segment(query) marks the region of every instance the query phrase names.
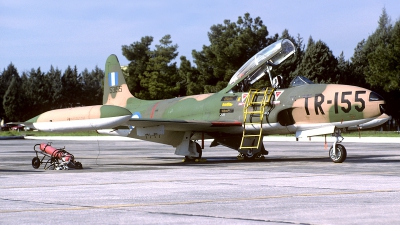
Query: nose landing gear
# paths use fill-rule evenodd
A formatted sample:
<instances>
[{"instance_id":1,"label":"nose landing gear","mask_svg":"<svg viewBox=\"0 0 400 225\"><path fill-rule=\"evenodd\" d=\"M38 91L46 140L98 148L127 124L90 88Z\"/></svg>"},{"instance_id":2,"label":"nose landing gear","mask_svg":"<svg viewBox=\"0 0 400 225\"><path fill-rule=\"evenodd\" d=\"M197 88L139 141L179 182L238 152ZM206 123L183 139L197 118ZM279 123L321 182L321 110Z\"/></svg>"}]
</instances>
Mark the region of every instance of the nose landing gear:
<instances>
[{"instance_id":1,"label":"nose landing gear","mask_svg":"<svg viewBox=\"0 0 400 225\"><path fill-rule=\"evenodd\" d=\"M345 147L341 144L340 144L343 140L344 139L341 134L341 130L339 129L335 129L335 131L334 135L336 139L331 147L329 151L329 156L334 163L341 163L345 161L347 157L347 151Z\"/></svg>"}]
</instances>

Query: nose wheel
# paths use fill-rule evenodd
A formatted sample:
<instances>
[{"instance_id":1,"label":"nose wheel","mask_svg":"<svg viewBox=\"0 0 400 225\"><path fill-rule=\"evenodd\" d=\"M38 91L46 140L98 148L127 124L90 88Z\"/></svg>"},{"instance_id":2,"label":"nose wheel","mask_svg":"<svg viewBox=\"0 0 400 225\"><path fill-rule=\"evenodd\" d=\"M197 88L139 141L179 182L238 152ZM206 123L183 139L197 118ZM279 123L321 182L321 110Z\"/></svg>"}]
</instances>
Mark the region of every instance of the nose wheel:
<instances>
[{"instance_id":1,"label":"nose wheel","mask_svg":"<svg viewBox=\"0 0 400 225\"><path fill-rule=\"evenodd\" d=\"M347 156L347 152L345 147L344 146L340 144L336 144L334 150L334 146L331 146L330 150L329 151L329 156L334 163L340 163L344 162Z\"/></svg>"},{"instance_id":2,"label":"nose wheel","mask_svg":"<svg viewBox=\"0 0 400 225\"><path fill-rule=\"evenodd\" d=\"M335 163L341 163L345 161L347 157L347 151L345 147L341 144L340 144L343 140L344 139L341 134L341 130L339 129L335 129L335 131L334 135L336 139L329 151L329 156L331 160Z\"/></svg>"}]
</instances>

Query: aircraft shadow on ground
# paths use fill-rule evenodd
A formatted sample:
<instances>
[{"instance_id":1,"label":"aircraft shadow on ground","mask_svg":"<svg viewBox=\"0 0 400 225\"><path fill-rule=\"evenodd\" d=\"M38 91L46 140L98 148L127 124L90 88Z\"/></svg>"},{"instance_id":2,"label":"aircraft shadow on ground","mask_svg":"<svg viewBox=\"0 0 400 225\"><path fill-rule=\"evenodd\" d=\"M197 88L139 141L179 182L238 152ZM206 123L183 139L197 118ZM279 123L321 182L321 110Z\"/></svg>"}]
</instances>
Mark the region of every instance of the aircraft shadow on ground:
<instances>
[{"instance_id":1,"label":"aircraft shadow on ground","mask_svg":"<svg viewBox=\"0 0 400 225\"><path fill-rule=\"evenodd\" d=\"M40 170L42 171L33 169L31 170L26 170L10 169L0 169L0 173L16 173L14 172L23 173L31 173L40 172L44 172L47 170Z\"/></svg>"},{"instance_id":2,"label":"aircraft shadow on ground","mask_svg":"<svg viewBox=\"0 0 400 225\"><path fill-rule=\"evenodd\" d=\"M147 163L125 163L121 164L117 163L113 164L106 164L108 165L145 166L152 166L150 165L159 166L196 166L209 165L232 164L247 164L251 163L255 164L278 163L293 162L293 163L297 162L332 163L328 157L293 157L271 158L266 158L262 160L237 160L236 157L205 157L206 161L196 162L193 161L185 162L180 161L181 159L173 157L150 157L146 159L152 159ZM400 159L390 159L394 157L398 157L398 155L356 155L352 156L348 156L344 163L350 163L354 164L363 163L400 163ZM167 160L169 162L160 162ZM178 160L180 160L176 162L170 162Z\"/></svg>"},{"instance_id":3,"label":"aircraft shadow on ground","mask_svg":"<svg viewBox=\"0 0 400 225\"><path fill-rule=\"evenodd\" d=\"M186 162L179 161L175 162L170 162L173 160L182 160L182 159L170 157L152 157L153 160L149 161L149 163L114 164L117 165L127 165L148 166L152 165L157 166L196 166L211 165L234 164L261 164L277 162L329 162L330 160L326 158L268 158L261 160L239 160L234 157L205 157L206 161L196 162L192 161ZM169 162L160 162L167 160ZM156 162L158 159L159 163ZM112 164L107 164L110 165Z\"/></svg>"},{"instance_id":4,"label":"aircraft shadow on ground","mask_svg":"<svg viewBox=\"0 0 400 225\"><path fill-rule=\"evenodd\" d=\"M96 164L86 164L82 162L84 165L82 170L76 170L79 171L91 171L95 170L99 167L106 166L124 166L128 167L135 166L143 166L149 169L153 167L185 167L208 166L222 166L228 164L234 164L241 165L252 164L259 165L272 164L275 166L279 166L279 164L286 165L289 163L322 163L333 164L328 157L295 157L286 156L282 157L278 156L272 157L267 157L262 160L237 160L236 157L231 157L222 156L218 157L205 157L206 161L198 162L182 162L183 158L175 157L143 157L138 164L136 160L129 163L117 163L119 159L114 158L112 163L107 163L107 161L101 161ZM374 164L381 163L383 164L400 163L400 159L399 155L390 154L382 155L369 155L349 155L343 164ZM0 173L33 173L48 172L41 167L38 169L0 169Z\"/></svg>"},{"instance_id":5,"label":"aircraft shadow on ground","mask_svg":"<svg viewBox=\"0 0 400 225\"><path fill-rule=\"evenodd\" d=\"M349 156L348 154L346 161L344 162L359 163L400 163L400 159L399 155L355 155ZM393 158L397 158L398 159L393 159Z\"/></svg>"}]
</instances>

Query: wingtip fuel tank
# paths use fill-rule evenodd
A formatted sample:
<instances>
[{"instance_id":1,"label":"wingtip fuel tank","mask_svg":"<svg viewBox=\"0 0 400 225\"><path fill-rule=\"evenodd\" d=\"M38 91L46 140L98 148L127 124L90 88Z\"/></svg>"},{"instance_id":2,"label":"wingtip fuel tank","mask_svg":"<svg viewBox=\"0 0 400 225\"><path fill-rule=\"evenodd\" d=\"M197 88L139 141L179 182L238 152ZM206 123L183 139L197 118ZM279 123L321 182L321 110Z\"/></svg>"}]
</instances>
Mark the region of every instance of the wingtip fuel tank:
<instances>
[{"instance_id":1,"label":"wingtip fuel tank","mask_svg":"<svg viewBox=\"0 0 400 225\"><path fill-rule=\"evenodd\" d=\"M81 131L103 129L111 128L127 122L131 116L131 112L127 109L122 107L111 105L93 105L95 106L90 106L71 108L58 109L45 112L25 122L28 124L32 124L32 128L42 131L55 132Z\"/></svg>"}]
</instances>

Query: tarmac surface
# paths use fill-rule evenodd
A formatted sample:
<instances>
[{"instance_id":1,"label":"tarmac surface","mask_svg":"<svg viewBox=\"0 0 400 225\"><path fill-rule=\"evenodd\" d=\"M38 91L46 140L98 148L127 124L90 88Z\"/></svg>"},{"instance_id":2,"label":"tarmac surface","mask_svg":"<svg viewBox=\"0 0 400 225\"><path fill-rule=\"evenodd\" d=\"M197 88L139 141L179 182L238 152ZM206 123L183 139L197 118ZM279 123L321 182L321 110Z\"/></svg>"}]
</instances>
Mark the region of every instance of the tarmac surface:
<instances>
[{"instance_id":1,"label":"tarmac surface","mask_svg":"<svg viewBox=\"0 0 400 225\"><path fill-rule=\"evenodd\" d=\"M263 142L270 153L264 161L236 161L237 152L222 146L208 148L208 141L202 155L208 161L196 163L182 163L182 157L175 155L172 147L148 142L96 137L89 140L52 140L54 148L65 148L83 164L83 170L44 170L43 165L38 169L32 168L31 161L34 156L33 146L48 140L0 140L0 224L52 224L56 223L81 224L261 224L400 224L400 137L381 141L369 138L345 140L342 144L347 148L348 158L344 163L338 164L332 163L322 141L293 141L282 139Z\"/></svg>"}]
</instances>

